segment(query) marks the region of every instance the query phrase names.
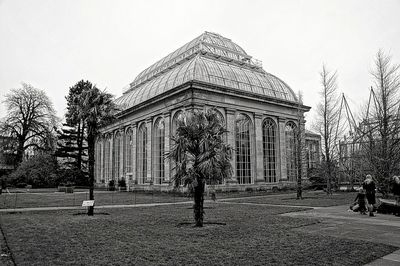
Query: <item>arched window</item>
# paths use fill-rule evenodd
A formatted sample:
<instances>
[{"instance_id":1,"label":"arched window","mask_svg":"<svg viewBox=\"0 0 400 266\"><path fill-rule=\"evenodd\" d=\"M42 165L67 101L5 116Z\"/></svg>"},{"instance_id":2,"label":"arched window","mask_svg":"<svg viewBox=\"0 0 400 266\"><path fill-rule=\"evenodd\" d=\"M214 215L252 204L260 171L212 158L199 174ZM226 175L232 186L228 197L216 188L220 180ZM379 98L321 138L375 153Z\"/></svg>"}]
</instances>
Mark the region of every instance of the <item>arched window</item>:
<instances>
[{"instance_id":1,"label":"arched window","mask_svg":"<svg viewBox=\"0 0 400 266\"><path fill-rule=\"evenodd\" d=\"M286 146L287 168L287 176L289 181L295 181L297 176L297 164L296 160L297 156L296 147L296 143L295 134L296 126L293 122L289 121L286 125L285 130Z\"/></svg>"},{"instance_id":2,"label":"arched window","mask_svg":"<svg viewBox=\"0 0 400 266\"><path fill-rule=\"evenodd\" d=\"M120 132L118 132L115 136L113 144L113 169L114 177L117 181L119 179L121 175L120 170L120 162L121 164L120 155L121 154L120 152L122 147L121 143L122 141L122 137Z\"/></svg>"},{"instance_id":3,"label":"arched window","mask_svg":"<svg viewBox=\"0 0 400 266\"><path fill-rule=\"evenodd\" d=\"M225 121L224 117L220 111L216 110L216 114L218 118L221 123L221 125L225 126Z\"/></svg>"},{"instance_id":4,"label":"arched window","mask_svg":"<svg viewBox=\"0 0 400 266\"><path fill-rule=\"evenodd\" d=\"M139 128L138 133L137 154L137 163L138 163L137 167L138 175L137 174L138 179L138 183L144 183L145 180L147 175L147 139L148 141L147 133L147 129L145 123L143 123Z\"/></svg>"},{"instance_id":5,"label":"arched window","mask_svg":"<svg viewBox=\"0 0 400 266\"><path fill-rule=\"evenodd\" d=\"M181 111L177 111L174 116L172 122L172 134L175 135L178 125L178 121L184 118L184 113Z\"/></svg>"},{"instance_id":6,"label":"arched window","mask_svg":"<svg viewBox=\"0 0 400 266\"><path fill-rule=\"evenodd\" d=\"M153 181L157 184L161 184L164 180L165 175L164 171L165 167L164 165L165 139L165 132L164 119L160 118L156 121L156 122L154 126L154 147L153 145L154 151L154 174L155 180Z\"/></svg>"},{"instance_id":7,"label":"arched window","mask_svg":"<svg viewBox=\"0 0 400 266\"><path fill-rule=\"evenodd\" d=\"M175 136L178 126L178 121L184 119L184 112L182 111L177 111L174 115L172 121L171 135L174 136ZM172 159L170 164L171 168L171 172L170 172L172 177L174 176L176 172L175 167L176 165L174 161ZM181 184L183 184L182 182Z\"/></svg>"},{"instance_id":8,"label":"arched window","mask_svg":"<svg viewBox=\"0 0 400 266\"><path fill-rule=\"evenodd\" d=\"M276 130L277 128L275 123L272 119L268 118L264 120L262 128L263 130L263 154L264 174L264 178L266 182L277 182L276 177L276 153L277 155L276 146Z\"/></svg>"},{"instance_id":9,"label":"arched window","mask_svg":"<svg viewBox=\"0 0 400 266\"><path fill-rule=\"evenodd\" d=\"M105 140L104 158L104 173L105 181L108 182L111 178L111 174L110 159L111 141L111 140L110 136L107 136Z\"/></svg>"},{"instance_id":10,"label":"arched window","mask_svg":"<svg viewBox=\"0 0 400 266\"><path fill-rule=\"evenodd\" d=\"M132 173L132 160L133 160L132 156L133 138L133 132L132 128L129 128L126 133L125 138L125 152L124 150L125 158L125 173Z\"/></svg>"},{"instance_id":11,"label":"arched window","mask_svg":"<svg viewBox=\"0 0 400 266\"><path fill-rule=\"evenodd\" d=\"M247 115L239 114L236 119L236 169L237 179L239 184L247 184L251 183L251 138L250 133L252 130L252 124L250 119Z\"/></svg>"},{"instance_id":12,"label":"arched window","mask_svg":"<svg viewBox=\"0 0 400 266\"><path fill-rule=\"evenodd\" d=\"M97 183L100 183L102 178L101 175L101 170L102 166L101 161L101 145L102 141L101 138L99 138L96 140L95 149L95 179Z\"/></svg>"}]
</instances>

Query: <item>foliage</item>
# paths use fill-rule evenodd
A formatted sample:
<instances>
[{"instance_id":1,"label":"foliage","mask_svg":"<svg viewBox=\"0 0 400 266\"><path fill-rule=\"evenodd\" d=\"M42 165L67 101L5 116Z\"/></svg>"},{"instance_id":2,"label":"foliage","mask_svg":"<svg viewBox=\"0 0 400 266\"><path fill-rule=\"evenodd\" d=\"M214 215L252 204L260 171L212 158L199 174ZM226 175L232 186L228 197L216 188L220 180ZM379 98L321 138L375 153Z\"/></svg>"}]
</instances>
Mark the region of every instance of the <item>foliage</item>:
<instances>
[{"instance_id":1,"label":"foliage","mask_svg":"<svg viewBox=\"0 0 400 266\"><path fill-rule=\"evenodd\" d=\"M115 182L112 178L110 181L109 179L108 186L108 190L110 191L114 191L115 189Z\"/></svg>"},{"instance_id":2,"label":"foliage","mask_svg":"<svg viewBox=\"0 0 400 266\"><path fill-rule=\"evenodd\" d=\"M36 188L43 187L53 187L58 185L57 168L57 162L54 156L47 154L41 154L30 158L27 160L22 162L19 166L14 172L10 174L10 178L13 185L15 185L23 183L31 185Z\"/></svg>"},{"instance_id":3,"label":"foliage","mask_svg":"<svg viewBox=\"0 0 400 266\"><path fill-rule=\"evenodd\" d=\"M118 180L118 186L121 187L126 187L126 183L125 179L122 178Z\"/></svg>"},{"instance_id":4,"label":"foliage","mask_svg":"<svg viewBox=\"0 0 400 266\"><path fill-rule=\"evenodd\" d=\"M81 133L78 132L79 127L72 127L65 123L62 128L57 130L58 137L57 146L56 153L55 151L56 156L62 160L65 167L68 168L76 168L86 170L87 168L87 148L86 141L81 139Z\"/></svg>"},{"instance_id":5,"label":"foliage","mask_svg":"<svg viewBox=\"0 0 400 266\"><path fill-rule=\"evenodd\" d=\"M91 82L87 81L81 80L69 89L69 93L66 97L67 102L66 125L70 128L63 128L60 133L62 139L59 143L59 152L61 156L72 158L72 163L79 169L87 169L87 136L85 120L81 115L82 101L83 94L88 91L93 89L95 87Z\"/></svg>"},{"instance_id":6,"label":"foliage","mask_svg":"<svg viewBox=\"0 0 400 266\"><path fill-rule=\"evenodd\" d=\"M187 112L182 118L177 121L177 128L176 135L172 137L173 145L169 156L175 163L175 173L173 177L176 186L182 184L189 187L193 191L194 197L194 213L196 226L202 226L203 222L203 203L204 199L203 195L206 182L208 183L215 184L229 178L232 170L230 162L231 156L231 147L223 142L226 131L221 122L222 122L214 109L211 109L206 112L197 111Z\"/></svg>"},{"instance_id":7,"label":"foliage","mask_svg":"<svg viewBox=\"0 0 400 266\"><path fill-rule=\"evenodd\" d=\"M54 128L57 123L57 120L53 106L50 100L43 90L37 89L28 84L23 83L22 88L16 89L12 89L10 93L6 94L4 102L7 107L7 113L4 119L1 123L1 133L11 137L16 140L15 150L17 155L16 161L21 164L25 152L27 149L51 151L55 147Z\"/></svg>"},{"instance_id":8,"label":"foliage","mask_svg":"<svg viewBox=\"0 0 400 266\"><path fill-rule=\"evenodd\" d=\"M72 184L76 186L89 186L89 181L87 175L83 170L76 168L64 168L58 170L58 178L59 182L61 182L65 184ZM57 184L61 186L61 183Z\"/></svg>"},{"instance_id":9,"label":"foliage","mask_svg":"<svg viewBox=\"0 0 400 266\"><path fill-rule=\"evenodd\" d=\"M113 101L113 97L111 94L101 91L90 83L88 83L81 92L74 100L74 104L71 108L71 112L75 118L82 122L87 131L88 159L89 181L90 188L89 191L89 199L94 201L94 174L95 152L95 140L100 128L108 124L115 118L115 114L118 109ZM90 207L88 210L88 215L93 215L94 207Z\"/></svg>"}]
</instances>

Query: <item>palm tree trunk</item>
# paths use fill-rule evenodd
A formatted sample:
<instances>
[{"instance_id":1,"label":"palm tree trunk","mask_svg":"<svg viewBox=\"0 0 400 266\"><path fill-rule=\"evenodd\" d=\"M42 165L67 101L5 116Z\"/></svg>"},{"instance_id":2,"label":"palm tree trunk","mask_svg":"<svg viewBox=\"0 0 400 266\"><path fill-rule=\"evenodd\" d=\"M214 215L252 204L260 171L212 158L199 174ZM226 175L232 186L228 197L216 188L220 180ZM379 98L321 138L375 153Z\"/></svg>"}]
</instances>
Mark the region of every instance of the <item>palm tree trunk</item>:
<instances>
[{"instance_id":1,"label":"palm tree trunk","mask_svg":"<svg viewBox=\"0 0 400 266\"><path fill-rule=\"evenodd\" d=\"M89 200L94 200L94 160L95 152L94 148L95 142L95 137L93 133L89 130L88 137L88 151L89 177ZM94 206L90 206L88 209L88 214L89 216L93 216L94 212Z\"/></svg>"},{"instance_id":2,"label":"palm tree trunk","mask_svg":"<svg viewBox=\"0 0 400 266\"><path fill-rule=\"evenodd\" d=\"M204 211L203 205L204 203L204 183L202 182L198 182L198 184L194 189L194 212L195 226L198 227L202 227L203 225Z\"/></svg>"}]
</instances>

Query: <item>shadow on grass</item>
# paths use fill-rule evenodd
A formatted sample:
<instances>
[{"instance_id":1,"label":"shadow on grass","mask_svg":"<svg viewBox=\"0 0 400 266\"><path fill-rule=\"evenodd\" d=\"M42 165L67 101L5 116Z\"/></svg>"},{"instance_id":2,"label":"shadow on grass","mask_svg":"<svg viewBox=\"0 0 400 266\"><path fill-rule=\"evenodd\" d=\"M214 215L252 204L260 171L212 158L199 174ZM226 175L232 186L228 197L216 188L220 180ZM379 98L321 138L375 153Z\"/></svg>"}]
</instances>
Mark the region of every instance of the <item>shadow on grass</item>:
<instances>
[{"instance_id":1,"label":"shadow on grass","mask_svg":"<svg viewBox=\"0 0 400 266\"><path fill-rule=\"evenodd\" d=\"M283 198L280 200L299 200L299 201L307 199L318 199L318 197L312 196L305 196L307 197L302 197L302 199L298 199L295 197L287 198Z\"/></svg>"},{"instance_id":2,"label":"shadow on grass","mask_svg":"<svg viewBox=\"0 0 400 266\"><path fill-rule=\"evenodd\" d=\"M176 227L189 227L198 228L194 225L196 224L192 222L181 222L176 225ZM206 227L208 225L218 225L225 226L226 224L227 223L219 222L203 222L203 227Z\"/></svg>"},{"instance_id":3,"label":"shadow on grass","mask_svg":"<svg viewBox=\"0 0 400 266\"><path fill-rule=\"evenodd\" d=\"M213 207L203 207L203 209L216 209ZM188 207L187 209L193 209L193 205L192 207Z\"/></svg>"},{"instance_id":4,"label":"shadow on grass","mask_svg":"<svg viewBox=\"0 0 400 266\"><path fill-rule=\"evenodd\" d=\"M99 215L110 215L109 213L101 212L96 212L95 211L94 216ZM74 216L79 215L86 215L86 216L88 215L87 212L81 212L77 213L73 213Z\"/></svg>"}]
</instances>

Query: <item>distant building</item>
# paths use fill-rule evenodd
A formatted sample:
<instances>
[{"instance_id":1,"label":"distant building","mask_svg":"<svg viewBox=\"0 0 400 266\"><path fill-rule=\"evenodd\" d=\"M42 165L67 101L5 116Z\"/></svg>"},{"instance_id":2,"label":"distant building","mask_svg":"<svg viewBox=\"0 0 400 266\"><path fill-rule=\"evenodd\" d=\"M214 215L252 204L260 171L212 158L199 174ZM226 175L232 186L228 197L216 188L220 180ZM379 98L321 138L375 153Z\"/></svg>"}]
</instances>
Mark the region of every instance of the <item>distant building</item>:
<instances>
[{"instance_id":1,"label":"distant building","mask_svg":"<svg viewBox=\"0 0 400 266\"><path fill-rule=\"evenodd\" d=\"M155 63L140 73L116 102L121 108L116 122L101 129L102 136L96 140L96 179L98 183L106 183L110 180L126 179L128 185L146 189L151 184L153 189L167 190L171 188L171 178L173 174L173 163L164 159L164 155L171 145L170 136L176 131L176 121L185 111L194 109L205 110L212 107L217 107L220 116L226 125L228 132L225 140L235 149L232 160L233 177L222 184L222 188L233 187L243 189L250 187L271 187L295 184L297 176L295 153L294 129L299 126L302 131L305 125L297 123L298 112L302 115L311 108L298 103L295 93L285 82L264 70L260 61L255 60L238 45L229 39L214 33L206 32Z\"/></svg>"},{"instance_id":2,"label":"distant building","mask_svg":"<svg viewBox=\"0 0 400 266\"><path fill-rule=\"evenodd\" d=\"M321 137L320 135L308 130L305 130L305 159L307 167L307 169L314 169L319 165L321 158Z\"/></svg>"}]
</instances>

